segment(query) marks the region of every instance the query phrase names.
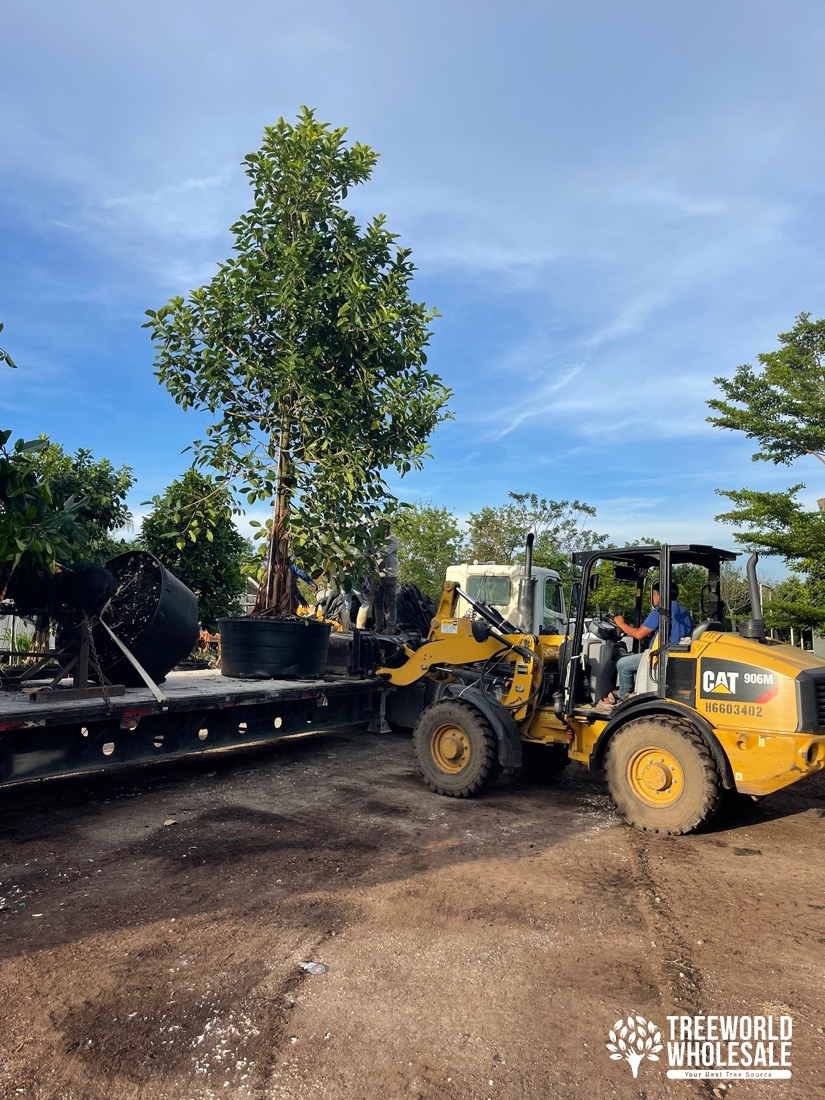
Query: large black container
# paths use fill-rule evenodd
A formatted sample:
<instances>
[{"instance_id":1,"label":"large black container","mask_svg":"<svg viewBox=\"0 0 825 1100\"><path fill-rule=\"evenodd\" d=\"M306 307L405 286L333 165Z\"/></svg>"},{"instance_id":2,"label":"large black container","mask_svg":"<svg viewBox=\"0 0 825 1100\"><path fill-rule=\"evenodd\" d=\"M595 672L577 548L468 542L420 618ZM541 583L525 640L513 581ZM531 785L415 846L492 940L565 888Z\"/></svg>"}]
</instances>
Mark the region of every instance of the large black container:
<instances>
[{"instance_id":1,"label":"large black container","mask_svg":"<svg viewBox=\"0 0 825 1100\"><path fill-rule=\"evenodd\" d=\"M228 618L219 621L221 641L221 670L224 676L243 678L314 678L319 676L327 657L331 624L314 619L283 620L262 618Z\"/></svg>"},{"instance_id":2,"label":"large black container","mask_svg":"<svg viewBox=\"0 0 825 1100\"><path fill-rule=\"evenodd\" d=\"M198 636L198 610L196 596L149 552L131 550L112 559L105 565L118 582L118 588L104 616L105 621L156 683L161 683L172 668L192 651ZM143 680L102 627L98 626L93 633L102 669L112 682L131 686L143 686Z\"/></svg>"}]
</instances>

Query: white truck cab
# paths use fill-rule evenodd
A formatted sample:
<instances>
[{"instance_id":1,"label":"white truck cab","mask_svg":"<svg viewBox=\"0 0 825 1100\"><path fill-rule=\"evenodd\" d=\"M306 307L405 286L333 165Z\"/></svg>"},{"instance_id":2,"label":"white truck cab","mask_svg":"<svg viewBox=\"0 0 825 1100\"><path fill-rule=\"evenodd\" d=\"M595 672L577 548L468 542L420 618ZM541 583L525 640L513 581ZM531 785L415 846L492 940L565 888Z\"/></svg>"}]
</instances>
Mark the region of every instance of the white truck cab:
<instances>
[{"instance_id":1,"label":"white truck cab","mask_svg":"<svg viewBox=\"0 0 825 1100\"><path fill-rule=\"evenodd\" d=\"M520 623L518 606L519 582L525 574L524 566L474 562L447 567L446 580L457 582L460 588L471 598L491 605L506 619L528 633L537 634L541 631L557 634L565 634L567 621L561 578L556 571L547 568L532 566L532 576L536 579L533 624ZM467 601L459 600L457 611L462 616L474 613Z\"/></svg>"}]
</instances>

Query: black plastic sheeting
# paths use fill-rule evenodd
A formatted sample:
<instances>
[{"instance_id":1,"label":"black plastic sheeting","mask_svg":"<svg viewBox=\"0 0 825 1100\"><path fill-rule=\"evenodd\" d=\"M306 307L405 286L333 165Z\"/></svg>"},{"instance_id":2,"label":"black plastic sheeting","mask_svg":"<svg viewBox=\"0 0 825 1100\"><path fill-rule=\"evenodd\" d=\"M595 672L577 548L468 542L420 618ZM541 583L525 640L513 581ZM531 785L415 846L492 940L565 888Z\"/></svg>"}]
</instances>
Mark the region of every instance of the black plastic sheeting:
<instances>
[{"instance_id":1,"label":"black plastic sheeting","mask_svg":"<svg viewBox=\"0 0 825 1100\"><path fill-rule=\"evenodd\" d=\"M436 603L411 581L399 585L397 597L397 627L400 632L417 632L426 637L430 629L431 623L436 611ZM340 622L345 602L345 594L336 591L318 601L325 618ZM349 595L352 607L351 618L353 621L361 604L357 596ZM369 629L372 625L371 618L367 624Z\"/></svg>"}]
</instances>

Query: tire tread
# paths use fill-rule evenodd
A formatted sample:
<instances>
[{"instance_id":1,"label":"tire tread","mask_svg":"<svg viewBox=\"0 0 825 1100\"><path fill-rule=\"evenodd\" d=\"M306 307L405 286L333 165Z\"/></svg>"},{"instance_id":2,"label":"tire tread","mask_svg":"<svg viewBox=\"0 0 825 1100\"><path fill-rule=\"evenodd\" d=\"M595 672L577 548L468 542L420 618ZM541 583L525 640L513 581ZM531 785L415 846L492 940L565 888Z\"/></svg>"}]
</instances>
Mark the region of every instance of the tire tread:
<instances>
[{"instance_id":1,"label":"tire tread","mask_svg":"<svg viewBox=\"0 0 825 1100\"><path fill-rule=\"evenodd\" d=\"M419 762L419 768L426 785L436 793L447 797L466 798L477 794L493 783L500 772L497 738L492 726L484 715L470 704L456 699L449 699L436 703L422 713L413 731L413 740ZM459 789L450 789L442 785L421 766L422 753L429 754L428 746L421 744L422 737L429 738L429 732L425 733L426 727L425 720L435 707L456 707L465 713L467 724L475 726L483 741L482 759L477 776L467 787Z\"/></svg>"},{"instance_id":2,"label":"tire tread","mask_svg":"<svg viewBox=\"0 0 825 1100\"><path fill-rule=\"evenodd\" d=\"M666 719L653 716L629 722L621 728L608 746L605 770L608 778L617 742L622 733L643 722L659 726L664 730L678 733L690 743L699 758L703 774L703 796L700 804L688 820L678 825L657 825L635 820L632 810L637 804L631 793L627 792L627 806L622 805L622 799L611 789L611 796L619 811L637 828L643 831L663 835L684 835L700 829L710 823L719 811L723 798L723 784L719 768L705 740L689 720L668 715Z\"/></svg>"}]
</instances>

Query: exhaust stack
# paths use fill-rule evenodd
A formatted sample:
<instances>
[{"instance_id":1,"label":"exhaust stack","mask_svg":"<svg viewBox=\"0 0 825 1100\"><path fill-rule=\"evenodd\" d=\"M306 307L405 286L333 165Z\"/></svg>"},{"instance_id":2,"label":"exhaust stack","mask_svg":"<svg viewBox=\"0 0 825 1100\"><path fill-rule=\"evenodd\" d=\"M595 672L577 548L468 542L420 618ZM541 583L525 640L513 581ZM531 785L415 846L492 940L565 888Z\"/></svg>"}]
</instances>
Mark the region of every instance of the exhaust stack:
<instances>
[{"instance_id":1,"label":"exhaust stack","mask_svg":"<svg viewBox=\"0 0 825 1100\"><path fill-rule=\"evenodd\" d=\"M525 633L533 633L533 628L535 601L535 592L536 578L532 577L533 546L535 538L534 532L530 532L527 536L526 542L525 565L525 575L519 580L518 603L518 617L520 629Z\"/></svg>"},{"instance_id":2,"label":"exhaust stack","mask_svg":"<svg viewBox=\"0 0 825 1100\"><path fill-rule=\"evenodd\" d=\"M746 567L749 597L751 606L751 618L740 623L739 632L741 636L764 642L766 637L760 591L756 569L756 565L758 561L758 553L752 553Z\"/></svg>"}]
</instances>

